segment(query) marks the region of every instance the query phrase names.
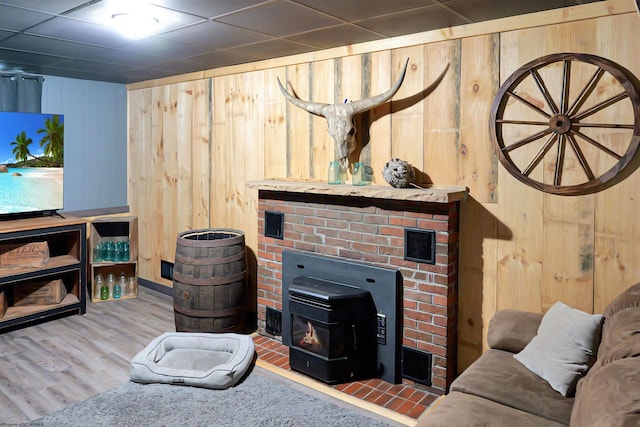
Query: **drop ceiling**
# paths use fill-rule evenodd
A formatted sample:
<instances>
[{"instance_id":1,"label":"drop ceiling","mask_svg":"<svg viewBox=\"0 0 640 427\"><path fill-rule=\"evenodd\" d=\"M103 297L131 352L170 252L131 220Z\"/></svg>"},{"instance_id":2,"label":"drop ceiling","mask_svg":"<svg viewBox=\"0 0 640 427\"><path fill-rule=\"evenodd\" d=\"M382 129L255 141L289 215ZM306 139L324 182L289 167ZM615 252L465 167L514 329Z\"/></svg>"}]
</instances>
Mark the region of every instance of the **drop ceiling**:
<instances>
[{"instance_id":1,"label":"drop ceiling","mask_svg":"<svg viewBox=\"0 0 640 427\"><path fill-rule=\"evenodd\" d=\"M145 2L158 23L155 35L133 40L122 35L111 26L111 15L122 12L137 0L0 0L0 72L18 72L121 83L130 83L197 71L285 56L511 16L587 3L598 0L269 0L158 0Z\"/></svg>"}]
</instances>

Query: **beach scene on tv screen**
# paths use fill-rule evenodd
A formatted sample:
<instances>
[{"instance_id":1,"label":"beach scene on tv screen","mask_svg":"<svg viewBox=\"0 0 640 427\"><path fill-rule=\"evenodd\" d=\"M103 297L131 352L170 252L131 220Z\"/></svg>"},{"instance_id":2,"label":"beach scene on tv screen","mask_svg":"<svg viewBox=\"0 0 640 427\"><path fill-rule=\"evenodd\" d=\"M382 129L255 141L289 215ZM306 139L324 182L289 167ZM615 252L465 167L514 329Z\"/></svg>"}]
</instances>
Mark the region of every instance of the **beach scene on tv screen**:
<instances>
[{"instance_id":1,"label":"beach scene on tv screen","mask_svg":"<svg viewBox=\"0 0 640 427\"><path fill-rule=\"evenodd\" d=\"M4 214L59 210L63 207L64 116L55 114L18 113L0 112L0 214Z\"/></svg>"}]
</instances>

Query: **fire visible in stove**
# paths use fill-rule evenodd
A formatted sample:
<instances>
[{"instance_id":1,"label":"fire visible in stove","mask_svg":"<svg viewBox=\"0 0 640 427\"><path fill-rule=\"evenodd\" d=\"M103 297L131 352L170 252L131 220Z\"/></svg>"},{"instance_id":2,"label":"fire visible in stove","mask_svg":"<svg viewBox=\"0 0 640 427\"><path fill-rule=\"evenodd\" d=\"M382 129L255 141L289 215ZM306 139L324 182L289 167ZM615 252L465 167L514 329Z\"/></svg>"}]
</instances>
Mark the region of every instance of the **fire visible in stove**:
<instances>
[{"instance_id":1,"label":"fire visible in stove","mask_svg":"<svg viewBox=\"0 0 640 427\"><path fill-rule=\"evenodd\" d=\"M307 330L302 338L299 343L300 347L305 348L309 350L317 353L321 352L323 347L317 336L315 329L309 320L307 323Z\"/></svg>"}]
</instances>

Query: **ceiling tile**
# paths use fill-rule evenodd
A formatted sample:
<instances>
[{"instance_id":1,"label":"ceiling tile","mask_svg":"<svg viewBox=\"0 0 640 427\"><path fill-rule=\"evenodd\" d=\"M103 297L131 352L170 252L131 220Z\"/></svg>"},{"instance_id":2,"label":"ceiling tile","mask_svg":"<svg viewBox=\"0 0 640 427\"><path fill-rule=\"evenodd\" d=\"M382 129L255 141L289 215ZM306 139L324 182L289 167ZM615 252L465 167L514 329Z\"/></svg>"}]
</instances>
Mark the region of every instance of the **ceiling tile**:
<instances>
[{"instance_id":1,"label":"ceiling tile","mask_svg":"<svg viewBox=\"0 0 640 427\"><path fill-rule=\"evenodd\" d=\"M214 1L208 0L151 0L150 3L160 6L181 11L209 19L237 10L242 9L265 2L267 0L218 0Z\"/></svg>"},{"instance_id":2,"label":"ceiling tile","mask_svg":"<svg viewBox=\"0 0 640 427\"><path fill-rule=\"evenodd\" d=\"M240 54L234 51L218 50L206 54L187 58L186 59L192 62L200 63L205 65L209 68L215 68L251 62L262 59L263 58Z\"/></svg>"},{"instance_id":3,"label":"ceiling tile","mask_svg":"<svg viewBox=\"0 0 640 427\"><path fill-rule=\"evenodd\" d=\"M47 12L54 14L61 14L66 11L73 9L87 3L87 0L0 0L0 4L13 5L27 9L37 10Z\"/></svg>"},{"instance_id":4,"label":"ceiling tile","mask_svg":"<svg viewBox=\"0 0 640 427\"><path fill-rule=\"evenodd\" d=\"M354 25L346 24L337 26L301 34L288 37L285 39L309 45L322 49L348 45L380 39L384 36Z\"/></svg>"},{"instance_id":5,"label":"ceiling tile","mask_svg":"<svg viewBox=\"0 0 640 427\"><path fill-rule=\"evenodd\" d=\"M303 4L317 10L350 22L353 21L392 13L434 4L435 0L370 0L366 1L356 0L295 0L296 3Z\"/></svg>"},{"instance_id":6,"label":"ceiling tile","mask_svg":"<svg viewBox=\"0 0 640 427\"><path fill-rule=\"evenodd\" d=\"M264 42L239 47L233 50L236 52L262 59L267 59L290 55L298 54L308 52L315 49L312 47L280 39Z\"/></svg>"},{"instance_id":7,"label":"ceiling tile","mask_svg":"<svg viewBox=\"0 0 640 427\"><path fill-rule=\"evenodd\" d=\"M60 56L82 58L86 58L101 52L104 48L95 46L71 42L39 36L23 34L18 34L8 39L0 42L0 45L3 47L32 52L37 53L41 53Z\"/></svg>"},{"instance_id":8,"label":"ceiling tile","mask_svg":"<svg viewBox=\"0 0 640 427\"><path fill-rule=\"evenodd\" d=\"M29 29L28 33L32 34L49 36L50 37L107 47L113 47L130 41L130 39L120 34L113 28L62 17L56 17Z\"/></svg>"},{"instance_id":9,"label":"ceiling tile","mask_svg":"<svg viewBox=\"0 0 640 427\"><path fill-rule=\"evenodd\" d=\"M162 62L166 62L166 58L162 58L135 52L132 52L115 49L104 49L94 55L86 57L88 59L100 62L112 62L117 64L126 65L133 68L148 66L153 66Z\"/></svg>"},{"instance_id":10,"label":"ceiling tile","mask_svg":"<svg viewBox=\"0 0 640 427\"><path fill-rule=\"evenodd\" d=\"M475 22L478 22L510 16L529 13L562 7L572 6L577 4L588 3L598 0L544 0L526 1L500 0L449 0L447 6Z\"/></svg>"},{"instance_id":11,"label":"ceiling tile","mask_svg":"<svg viewBox=\"0 0 640 427\"><path fill-rule=\"evenodd\" d=\"M470 22L439 5L433 5L406 12L397 13L376 18L368 19L356 22L356 24L389 37L393 37L408 34L455 26L469 23Z\"/></svg>"},{"instance_id":12,"label":"ceiling tile","mask_svg":"<svg viewBox=\"0 0 640 427\"><path fill-rule=\"evenodd\" d=\"M205 22L196 24L177 30L162 35L163 38L204 46L211 50L226 48L233 46L253 43L272 39L269 36L218 22L207 21Z\"/></svg>"},{"instance_id":13,"label":"ceiling tile","mask_svg":"<svg viewBox=\"0 0 640 427\"><path fill-rule=\"evenodd\" d=\"M62 61L55 64L55 68L74 70L89 72L96 72L96 70L102 70L103 73L115 73L129 69L130 67L118 64L90 61L82 59L71 59Z\"/></svg>"},{"instance_id":14,"label":"ceiling tile","mask_svg":"<svg viewBox=\"0 0 640 427\"><path fill-rule=\"evenodd\" d=\"M40 65L44 66L54 64L65 59L60 57L47 55L28 53L4 49L0 49L0 62L14 62L24 64Z\"/></svg>"},{"instance_id":15,"label":"ceiling tile","mask_svg":"<svg viewBox=\"0 0 640 427\"><path fill-rule=\"evenodd\" d=\"M197 55L208 52L212 50L191 44L163 38L159 37L154 37L135 41L119 46L117 50L121 50L138 53L165 58L178 59Z\"/></svg>"},{"instance_id":16,"label":"ceiling tile","mask_svg":"<svg viewBox=\"0 0 640 427\"><path fill-rule=\"evenodd\" d=\"M294 34L340 24L341 21L330 17L324 14L316 12L298 4L281 1L269 2L259 6L244 10L215 20L278 37L282 37Z\"/></svg>"},{"instance_id":17,"label":"ceiling tile","mask_svg":"<svg viewBox=\"0 0 640 427\"><path fill-rule=\"evenodd\" d=\"M54 15L33 11L23 9L10 6L0 5L0 29L9 30L21 31L37 24L41 22L54 17Z\"/></svg>"}]
</instances>

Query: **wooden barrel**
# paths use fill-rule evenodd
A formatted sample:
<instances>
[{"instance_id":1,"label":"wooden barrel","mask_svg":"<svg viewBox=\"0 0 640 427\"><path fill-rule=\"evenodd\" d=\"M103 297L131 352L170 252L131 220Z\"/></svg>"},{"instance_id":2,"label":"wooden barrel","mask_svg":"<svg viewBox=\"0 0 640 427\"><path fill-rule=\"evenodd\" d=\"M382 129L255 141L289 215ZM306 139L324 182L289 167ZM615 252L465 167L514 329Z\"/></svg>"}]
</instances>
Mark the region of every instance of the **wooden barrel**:
<instances>
[{"instance_id":1,"label":"wooden barrel","mask_svg":"<svg viewBox=\"0 0 640 427\"><path fill-rule=\"evenodd\" d=\"M178 234L173 275L173 295L176 332L242 332L244 328L245 306L245 297L247 281L246 255L244 233L238 230L226 229L204 229L188 231Z\"/></svg>"}]
</instances>

